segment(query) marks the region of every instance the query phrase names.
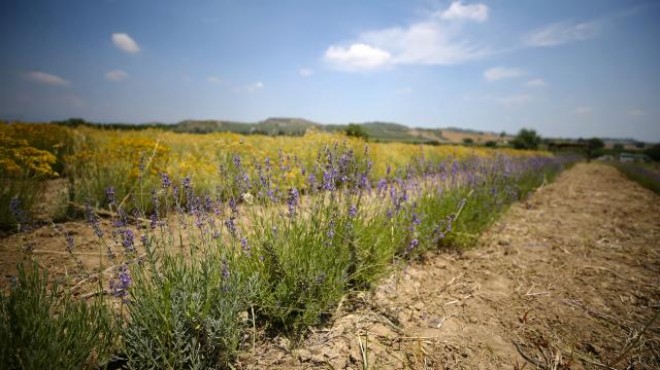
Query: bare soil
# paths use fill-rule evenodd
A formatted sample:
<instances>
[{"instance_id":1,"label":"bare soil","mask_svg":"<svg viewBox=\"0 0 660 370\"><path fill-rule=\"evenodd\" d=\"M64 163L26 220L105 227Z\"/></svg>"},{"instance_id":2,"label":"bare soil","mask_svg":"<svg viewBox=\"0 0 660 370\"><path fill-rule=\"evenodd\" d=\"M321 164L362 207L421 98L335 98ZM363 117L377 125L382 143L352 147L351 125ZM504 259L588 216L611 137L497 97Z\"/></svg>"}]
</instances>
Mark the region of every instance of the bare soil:
<instances>
[{"instance_id":1,"label":"bare soil","mask_svg":"<svg viewBox=\"0 0 660 370\"><path fill-rule=\"evenodd\" d=\"M314 331L297 346L284 338L260 340L253 346L246 339L246 347L236 366L241 369L549 369L660 369L660 197L626 179L614 168L600 164L579 164L557 177L556 182L538 190L526 201L515 205L482 236L478 247L464 253L442 251L429 254L393 275L373 292L345 299L331 325Z\"/></svg>"},{"instance_id":2,"label":"bare soil","mask_svg":"<svg viewBox=\"0 0 660 370\"><path fill-rule=\"evenodd\" d=\"M628 180L611 166L593 163L577 165L561 174L554 183L541 188L525 201L514 205L481 238L478 246L466 252L450 251L433 252L395 272L372 292L351 295L342 301L332 322L325 327L315 328L299 344L280 336L271 338L260 332L246 335L241 353L234 366L239 369L607 369L660 369L660 197ZM16 262L25 256L24 248L28 243L40 265L48 267L53 278L75 284L82 281L81 292L95 288L94 272L99 271L99 243L91 228L83 222L69 222L40 228L28 234L16 234L0 239L0 272L7 277L15 275ZM74 237L76 261L65 250L67 233ZM102 274L105 282L111 277L113 270ZM104 261L104 266L112 266L111 261Z\"/></svg>"}]
</instances>

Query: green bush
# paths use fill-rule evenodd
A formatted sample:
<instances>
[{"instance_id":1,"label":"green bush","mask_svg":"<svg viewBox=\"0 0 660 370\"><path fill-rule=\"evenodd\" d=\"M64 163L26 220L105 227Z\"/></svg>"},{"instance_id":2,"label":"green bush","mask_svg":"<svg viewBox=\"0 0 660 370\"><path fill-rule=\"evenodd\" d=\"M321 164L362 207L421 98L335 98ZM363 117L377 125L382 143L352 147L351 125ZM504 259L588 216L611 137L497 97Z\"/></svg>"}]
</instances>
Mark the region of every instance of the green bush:
<instances>
[{"instance_id":1,"label":"green bush","mask_svg":"<svg viewBox=\"0 0 660 370\"><path fill-rule=\"evenodd\" d=\"M0 363L6 369L70 369L97 368L96 362L105 359L112 347L114 337L112 315L99 297L91 304L75 300L67 291L55 286L51 289L48 288L48 273L35 262L26 265L20 264L18 270L18 280L7 295L0 295Z\"/></svg>"},{"instance_id":2,"label":"green bush","mask_svg":"<svg viewBox=\"0 0 660 370\"><path fill-rule=\"evenodd\" d=\"M126 305L128 316L128 322L122 333L124 350L130 369L205 369L226 367L238 349L242 324L238 314L246 310L249 297L247 288L248 283L230 254L211 253L202 257L164 256L156 268L156 261L149 262L152 267L138 266L132 269L132 284L130 288L130 303Z\"/></svg>"}]
</instances>

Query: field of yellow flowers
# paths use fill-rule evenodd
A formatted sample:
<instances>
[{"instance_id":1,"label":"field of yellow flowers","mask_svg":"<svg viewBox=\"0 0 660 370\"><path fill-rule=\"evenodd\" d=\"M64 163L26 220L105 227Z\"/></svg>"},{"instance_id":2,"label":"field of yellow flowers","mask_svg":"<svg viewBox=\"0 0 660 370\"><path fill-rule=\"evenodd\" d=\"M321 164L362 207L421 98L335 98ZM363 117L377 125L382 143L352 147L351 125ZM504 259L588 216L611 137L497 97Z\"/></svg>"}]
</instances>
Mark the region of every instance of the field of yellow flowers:
<instances>
[{"instance_id":1,"label":"field of yellow flowers","mask_svg":"<svg viewBox=\"0 0 660 370\"><path fill-rule=\"evenodd\" d=\"M306 170L322 165L319 155L327 148L341 146L343 150L351 151L356 158L364 157L366 149L371 160L370 181L376 181L386 176L389 171L409 172L419 170L420 163L438 163L449 160L463 160L469 158L486 158L501 154L513 157L540 155L535 153L505 149L453 146L428 146L399 143L367 143L363 140L336 133L308 132L304 137L268 136L255 135L247 136L229 133L195 134L177 133L155 129L141 130L107 130L102 128L68 127L50 124L1 124L0 129L0 182L2 211L0 217L0 225L11 225L11 202L27 213L40 196L44 180L62 177L69 181L69 201L79 204L90 204L96 207L107 206L106 190L111 187L125 205L141 201L141 206L149 206L149 191L160 184L162 173L176 180L191 179L198 190L211 193L222 192L226 195L236 190L228 188L231 163L236 156L240 157L247 175L253 178L258 176L259 170L268 167L274 188L284 190L295 187L304 193L309 185Z\"/></svg>"}]
</instances>

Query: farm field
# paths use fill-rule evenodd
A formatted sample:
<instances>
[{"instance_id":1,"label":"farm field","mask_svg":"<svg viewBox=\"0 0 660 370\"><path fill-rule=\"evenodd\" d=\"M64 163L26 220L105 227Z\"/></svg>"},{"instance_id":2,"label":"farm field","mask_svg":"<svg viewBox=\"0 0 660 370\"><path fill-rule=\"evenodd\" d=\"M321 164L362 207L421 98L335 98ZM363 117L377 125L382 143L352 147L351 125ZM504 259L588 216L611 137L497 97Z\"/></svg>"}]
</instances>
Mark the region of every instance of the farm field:
<instances>
[{"instance_id":1,"label":"farm field","mask_svg":"<svg viewBox=\"0 0 660 370\"><path fill-rule=\"evenodd\" d=\"M243 136L221 133L198 135L152 130L136 132L40 125L2 125L2 214L5 233L0 244L0 265L4 274L0 318L0 339L13 345L3 349L0 359L11 364L30 362L28 367L40 367L56 358L64 368L95 367L106 364L136 368L245 368L302 367L367 368L443 367L455 358L426 356L461 349L461 358L479 358L488 350L503 362L489 363L496 369L518 358L497 352L509 342L531 363L526 332L515 338L502 334L493 341L481 345L477 334L450 345L441 328L468 327L490 311L477 306L467 319L453 309L460 308L464 315L470 302L497 302L499 295L519 298L525 284L531 284L519 301L501 303L508 316L533 301L556 296L557 283L522 274L534 258L489 266L483 253L499 262L525 254L514 248L516 238L525 236L542 272L556 279L559 274L547 263L560 261L558 256L541 258L543 251L590 256L605 237L590 241L600 231L580 218L568 222L581 207L597 216L601 210L590 204L601 197L630 195L631 208L638 194L646 207L657 207L657 198L622 178L612 166L579 165L562 174L555 185L551 181L577 159L545 152L368 142L338 134L311 132L302 137ZM655 208L626 214L640 219L642 229L630 236L657 240L657 224L647 223ZM657 268L657 245L649 243L629 253ZM657 290L649 292L637 288L644 298L632 297L648 309L657 303ZM573 284L583 263L569 257L566 273L575 273ZM585 303L571 296L563 302L589 311ZM617 221L616 201L602 214ZM571 367L560 344L558 366ZM520 214L518 221L506 221L520 212L534 210L536 203L540 214ZM656 337L651 337L648 354L657 355ZM60 343L75 352L64 359L64 349L48 343ZM520 320L524 325L533 316L526 310ZM646 283L644 270L630 272ZM479 289L493 285L496 297ZM539 238L540 229L557 233ZM642 334L656 333L653 322ZM321 340L328 351L315 348ZM626 190L617 192L607 182ZM640 357L640 365L653 357ZM479 364L464 362L467 369ZM472 352L469 342L480 346Z\"/></svg>"},{"instance_id":2,"label":"farm field","mask_svg":"<svg viewBox=\"0 0 660 370\"><path fill-rule=\"evenodd\" d=\"M429 252L401 272L392 275L371 293L356 296L344 302L332 324L311 334L298 349L283 339L259 343L242 354L239 369L379 368L398 369L657 369L660 365L660 320L658 316L660 295L660 197L626 179L610 165L580 163L561 174L555 183L542 187L528 199L511 207L480 239L476 247L466 252Z\"/></svg>"}]
</instances>

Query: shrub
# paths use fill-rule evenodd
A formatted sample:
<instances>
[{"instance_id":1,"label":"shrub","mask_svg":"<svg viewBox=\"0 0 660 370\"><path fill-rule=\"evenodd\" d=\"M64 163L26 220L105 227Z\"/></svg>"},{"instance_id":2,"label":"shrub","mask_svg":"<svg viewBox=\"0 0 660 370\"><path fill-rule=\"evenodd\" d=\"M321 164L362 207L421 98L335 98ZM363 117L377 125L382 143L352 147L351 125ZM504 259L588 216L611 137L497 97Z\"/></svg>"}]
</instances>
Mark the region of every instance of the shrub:
<instances>
[{"instance_id":1,"label":"shrub","mask_svg":"<svg viewBox=\"0 0 660 370\"><path fill-rule=\"evenodd\" d=\"M128 323L122 331L124 351L131 369L202 369L225 367L231 361L238 347L242 323L238 314L246 310L248 298L247 282L231 256L212 253L203 257L165 256L157 268L153 260L150 266L137 266L132 269L133 283L130 290L130 303L126 305L128 316Z\"/></svg>"},{"instance_id":2,"label":"shrub","mask_svg":"<svg viewBox=\"0 0 660 370\"><path fill-rule=\"evenodd\" d=\"M7 295L0 295L0 362L5 369L69 369L96 368L95 362L104 359L112 347L114 337L111 313L99 297L90 305L82 301L76 301L67 291L55 286L49 291L48 286L48 273L35 262L26 265L20 264L18 270L18 280Z\"/></svg>"}]
</instances>

